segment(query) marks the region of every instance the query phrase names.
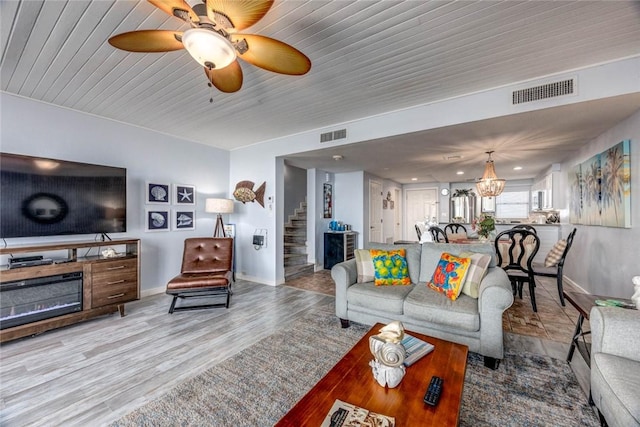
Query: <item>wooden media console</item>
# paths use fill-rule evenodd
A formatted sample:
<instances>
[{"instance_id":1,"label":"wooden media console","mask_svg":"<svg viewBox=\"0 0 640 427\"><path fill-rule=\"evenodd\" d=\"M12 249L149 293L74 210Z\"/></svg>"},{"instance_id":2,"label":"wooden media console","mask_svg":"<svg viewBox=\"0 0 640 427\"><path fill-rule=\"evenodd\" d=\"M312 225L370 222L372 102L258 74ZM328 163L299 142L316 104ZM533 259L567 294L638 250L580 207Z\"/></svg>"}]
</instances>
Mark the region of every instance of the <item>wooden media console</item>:
<instances>
[{"instance_id":1,"label":"wooden media console","mask_svg":"<svg viewBox=\"0 0 640 427\"><path fill-rule=\"evenodd\" d=\"M0 343L77 323L98 316L118 312L124 317L124 304L140 298L140 239L122 239L108 241L85 241L8 247L0 249L0 255L39 254L66 251L66 257L54 258L51 264L14 268L3 267L0 271L0 293L18 291L22 288L31 287L31 295L38 292L38 287L29 283L39 282L43 293L47 291L47 278L72 276L77 277L81 273L81 287L78 292L79 303L74 312L58 315L54 315L57 307L53 308L54 317L37 320L15 326L3 327L0 331ZM41 304L26 302L22 299L13 308L11 298L2 297L0 301L2 305L1 321L9 322L22 315L20 311L26 311L25 316L32 316L31 312L44 312L49 309ZM101 249L116 248L116 256L104 258L101 254ZM94 247L97 254L88 255ZM52 304L58 304L53 297ZM60 304L68 307L74 304ZM84 250L84 255L77 255Z\"/></svg>"}]
</instances>

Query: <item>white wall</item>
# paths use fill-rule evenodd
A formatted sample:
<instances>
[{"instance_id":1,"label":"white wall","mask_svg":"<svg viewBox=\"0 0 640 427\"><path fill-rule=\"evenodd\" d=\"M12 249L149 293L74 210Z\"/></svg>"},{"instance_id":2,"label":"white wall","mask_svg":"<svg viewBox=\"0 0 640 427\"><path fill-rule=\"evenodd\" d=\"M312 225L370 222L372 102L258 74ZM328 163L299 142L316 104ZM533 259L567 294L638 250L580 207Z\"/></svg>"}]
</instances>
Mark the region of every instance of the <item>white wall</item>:
<instances>
[{"instance_id":1,"label":"white wall","mask_svg":"<svg viewBox=\"0 0 640 427\"><path fill-rule=\"evenodd\" d=\"M347 173L335 173L334 198L334 218L346 224L350 224L353 231L358 232L357 248L363 248L363 236L365 229L363 210L364 202L364 192L369 190L364 187L363 171Z\"/></svg>"},{"instance_id":2,"label":"white wall","mask_svg":"<svg viewBox=\"0 0 640 427\"><path fill-rule=\"evenodd\" d=\"M215 218L204 212L204 198L209 197L228 197L229 183L229 152L117 122L0 92L0 104L1 110L0 151L121 167L127 168L127 233L112 234L112 238L140 238L142 243L141 274L141 287L143 295L164 291L167 281L179 273L184 239L188 237L207 236L213 233ZM196 219L196 230L190 231L145 232L144 218L145 214L144 187L146 181L188 184L195 185L197 190ZM94 235L83 236L7 239L7 244L58 242L68 240L94 240Z\"/></svg>"},{"instance_id":3,"label":"white wall","mask_svg":"<svg viewBox=\"0 0 640 427\"><path fill-rule=\"evenodd\" d=\"M631 228L622 228L576 225L577 232L565 264L564 273L572 281L591 293L600 295L629 298L633 292L632 277L640 274L640 244L640 110L630 117L588 143L584 147L573 159L562 164L562 173L558 175L562 180L561 187L564 191L565 205L561 212L561 220L564 224L568 223L569 201L569 188L567 175L574 166L607 149L623 140L631 139L630 153L631 177ZM564 225L561 234L565 236L573 229L574 225Z\"/></svg>"}]
</instances>

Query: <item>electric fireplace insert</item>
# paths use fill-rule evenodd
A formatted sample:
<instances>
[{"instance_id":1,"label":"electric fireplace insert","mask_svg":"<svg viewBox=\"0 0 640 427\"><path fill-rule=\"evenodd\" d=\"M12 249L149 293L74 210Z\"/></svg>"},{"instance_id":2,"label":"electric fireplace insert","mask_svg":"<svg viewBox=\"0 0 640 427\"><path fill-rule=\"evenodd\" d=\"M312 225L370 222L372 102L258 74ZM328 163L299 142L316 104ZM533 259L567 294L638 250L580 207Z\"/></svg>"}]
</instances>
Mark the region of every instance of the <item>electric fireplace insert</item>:
<instances>
[{"instance_id":1,"label":"electric fireplace insert","mask_svg":"<svg viewBox=\"0 0 640 427\"><path fill-rule=\"evenodd\" d=\"M4 329L22 325L67 314L82 311L82 271L57 275L0 283L0 329Z\"/></svg>"}]
</instances>

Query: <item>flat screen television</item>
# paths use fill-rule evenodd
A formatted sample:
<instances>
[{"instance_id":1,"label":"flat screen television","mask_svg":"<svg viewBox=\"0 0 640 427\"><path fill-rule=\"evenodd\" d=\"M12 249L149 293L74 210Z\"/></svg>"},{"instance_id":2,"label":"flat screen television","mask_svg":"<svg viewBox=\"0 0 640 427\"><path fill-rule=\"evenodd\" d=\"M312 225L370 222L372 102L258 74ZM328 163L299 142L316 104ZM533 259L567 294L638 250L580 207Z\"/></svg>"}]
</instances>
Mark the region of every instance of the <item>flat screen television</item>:
<instances>
[{"instance_id":1,"label":"flat screen television","mask_svg":"<svg viewBox=\"0 0 640 427\"><path fill-rule=\"evenodd\" d=\"M115 167L5 153L0 153L0 238L34 237L60 235L117 233L126 231L126 168Z\"/></svg>"}]
</instances>

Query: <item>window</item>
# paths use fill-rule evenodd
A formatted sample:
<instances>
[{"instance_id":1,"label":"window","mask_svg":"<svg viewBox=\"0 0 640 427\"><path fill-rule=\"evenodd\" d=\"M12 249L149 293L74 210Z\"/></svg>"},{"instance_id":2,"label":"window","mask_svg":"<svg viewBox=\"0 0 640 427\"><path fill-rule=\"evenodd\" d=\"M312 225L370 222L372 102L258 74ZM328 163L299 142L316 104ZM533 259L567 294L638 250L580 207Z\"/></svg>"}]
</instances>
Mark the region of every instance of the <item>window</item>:
<instances>
[{"instance_id":1,"label":"window","mask_svg":"<svg viewBox=\"0 0 640 427\"><path fill-rule=\"evenodd\" d=\"M528 218L530 209L529 206L529 201L530 195L529 191L504 191L503 193L496 197L496 218Z\"/></svg>"}]
</instances>

